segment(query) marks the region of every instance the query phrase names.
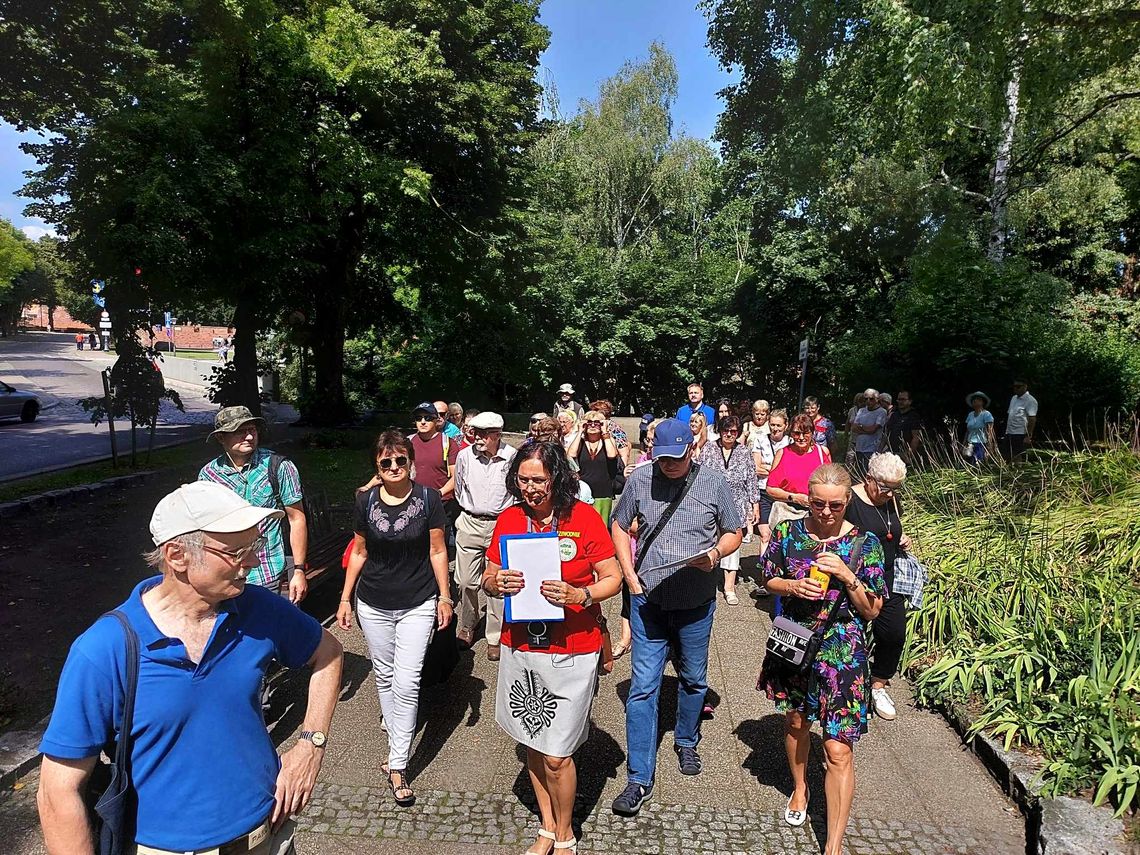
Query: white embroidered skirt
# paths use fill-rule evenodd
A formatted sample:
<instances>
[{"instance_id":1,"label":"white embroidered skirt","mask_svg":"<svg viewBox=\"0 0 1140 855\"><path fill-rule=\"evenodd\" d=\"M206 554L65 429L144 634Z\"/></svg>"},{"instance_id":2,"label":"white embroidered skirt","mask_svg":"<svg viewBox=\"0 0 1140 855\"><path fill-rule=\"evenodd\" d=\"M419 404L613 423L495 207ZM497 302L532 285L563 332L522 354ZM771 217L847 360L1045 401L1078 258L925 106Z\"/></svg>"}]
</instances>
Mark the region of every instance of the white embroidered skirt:
<instances>
[{"instance_id":1,"label":"white embroidered skirt","mask_svg":"<svg viewBox=\"0 0 1140 855\"><path fill-rule=\"evenodd\" d=\"M516 651L504 645L501 650L496 695L496 721L502 729L518 742L547 756L570 757L589 735L591 709L598 678L599 652L574 654Z\"/></svg>"}]
</instances>

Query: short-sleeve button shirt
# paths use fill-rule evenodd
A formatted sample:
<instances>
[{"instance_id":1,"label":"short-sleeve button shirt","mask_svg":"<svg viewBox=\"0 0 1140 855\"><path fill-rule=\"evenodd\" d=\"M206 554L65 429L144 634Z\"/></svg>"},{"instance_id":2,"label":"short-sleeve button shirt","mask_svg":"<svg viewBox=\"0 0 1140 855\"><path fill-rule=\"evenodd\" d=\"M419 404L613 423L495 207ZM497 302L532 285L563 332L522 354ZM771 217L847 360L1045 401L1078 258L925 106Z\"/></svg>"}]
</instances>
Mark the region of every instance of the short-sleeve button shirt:
<instances>
[{"instance_id":1,"label":"short-sleeve button shirt","mask_svg":"<svg viewBox=\"0 0 1140 855\"><path fill-rule=\"evenodd\" d=\"M281 509L302 502L302 490L298 470L290 460L283 460L279 466L278 477L281 495L275 496L269 476L269 465L273 451L259 447L243 467L236 468L224 452L201 469L197 480L216 482L228 487L252 505L265 508ZM282 521L274 519L263 521L260 528L267 542L259 554L259 565L251 570L247 579L249 583L274 590L280 587L285 572L286 560Z\"/></svg>"}]
</instances>

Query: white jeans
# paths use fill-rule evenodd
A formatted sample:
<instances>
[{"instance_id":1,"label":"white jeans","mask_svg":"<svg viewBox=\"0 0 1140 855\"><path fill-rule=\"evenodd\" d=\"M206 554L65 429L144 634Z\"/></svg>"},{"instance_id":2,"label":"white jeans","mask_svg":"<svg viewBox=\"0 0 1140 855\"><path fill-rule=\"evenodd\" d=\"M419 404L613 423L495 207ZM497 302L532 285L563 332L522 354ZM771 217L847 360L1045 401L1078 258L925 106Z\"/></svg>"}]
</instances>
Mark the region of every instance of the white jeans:
<instances>
[{"instance_id":1,"label":"white jeans","mask_svg":"<svg viewBox=\"0 0 1140 855\"><path fill-rule=\"evenodd\" d=\"M427 649L434 632L436 617L436 598L432 597L420 606L408 609L385 610L373 608L357 599L357 616L369 648L382 712L388 733L390 769L406 770L416 726L421 675Z\"/></svg>"}]
</instances>

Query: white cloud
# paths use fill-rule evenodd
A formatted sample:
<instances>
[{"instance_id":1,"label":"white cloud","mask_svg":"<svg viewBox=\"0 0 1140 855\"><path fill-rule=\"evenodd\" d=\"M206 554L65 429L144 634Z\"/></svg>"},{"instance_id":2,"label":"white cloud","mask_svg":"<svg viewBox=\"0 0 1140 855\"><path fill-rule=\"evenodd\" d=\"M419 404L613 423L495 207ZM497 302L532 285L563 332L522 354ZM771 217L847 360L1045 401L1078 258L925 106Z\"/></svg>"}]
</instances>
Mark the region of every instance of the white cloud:
<instances>
[{"instance_id":1,"label":"white cloud","mask_svg":"<svg viewBox=\"0 0 1140 855\"><path fill-rule=\"evenodd\" d=\"M26 225L20 228L25 236L34 241L38 241L42 237L47 236L56 237L57 235L54 229L48 227L36 225Z\"/></svg>"}]
</instances>

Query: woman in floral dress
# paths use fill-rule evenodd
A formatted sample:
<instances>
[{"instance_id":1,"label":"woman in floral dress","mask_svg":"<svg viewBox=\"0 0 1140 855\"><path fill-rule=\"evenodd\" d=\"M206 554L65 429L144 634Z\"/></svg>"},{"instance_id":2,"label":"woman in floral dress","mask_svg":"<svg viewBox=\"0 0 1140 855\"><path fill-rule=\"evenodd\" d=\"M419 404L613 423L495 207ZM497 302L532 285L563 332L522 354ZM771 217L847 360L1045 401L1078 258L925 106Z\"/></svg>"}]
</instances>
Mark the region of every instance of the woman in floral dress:
<instances>
[{"instance_id":1,"label":"woman in floral dress","mask_svg":"<svg viewBox=\"0 0 1140 855\"><path fill-rule=\"evenodd\" d=\"M754 459L748 448L738 445L741 424L739 418L729 414L718 421L718 441L705 444L698 461L703 466L724 475L735 501L740 518L745 521L745 531L749 531L759 518L759 490ZM739 605L739 599L735 591L737 576L740 566L740 548L732 553L721 558L720 566L724 573L724 593L726 604Z\"/></svg>"},{"instance_id":2,"label":"woman in floral dress","mask_svg":"<svg viewBox=\"0 0 1140 855\"><path fill-rule=\"evenodd\" d=\"M763 563L767 590L784 598L783 615L810 629L824 632L820 650L812 667L802 674L775 656L766 655L757 687L774 700L777 711L785 713L785 744L794 788L785 811L785 822L796 827L806 822L809 797L806 780L811 721L821 721L826 763L827 840L824 855L840 855L854 793L853 745L868 728L870 687L865 640L866 623L877 616L886 593L882 547L875 535L858 530L844 518L851 494L851 479L844 465L826 464L813 471L808 483L809 517L787 520L776 525ZM835 619L824 629L835 608Z\"/></svg>"}]
</instances>

